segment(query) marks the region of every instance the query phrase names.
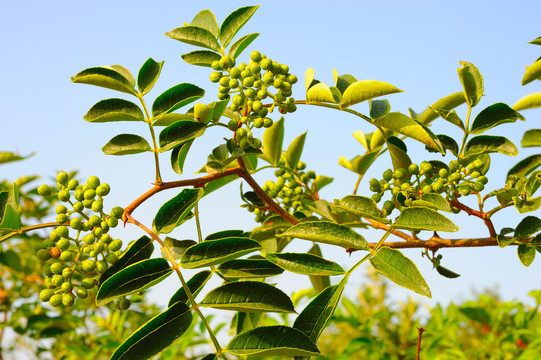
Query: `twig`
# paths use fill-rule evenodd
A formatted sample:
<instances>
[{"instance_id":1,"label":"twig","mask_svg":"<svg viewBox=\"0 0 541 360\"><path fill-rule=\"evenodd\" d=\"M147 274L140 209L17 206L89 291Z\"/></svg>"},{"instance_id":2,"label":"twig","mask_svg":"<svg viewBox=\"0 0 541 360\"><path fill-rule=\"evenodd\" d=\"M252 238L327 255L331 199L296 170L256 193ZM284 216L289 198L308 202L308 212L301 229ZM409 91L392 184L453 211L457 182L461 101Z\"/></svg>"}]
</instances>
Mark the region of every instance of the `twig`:
<instances>
[{"instance_id":1,"label":"twig","mask_svg":"<svg viewBox=\"0 0 541 360\"><path fill-rule=\"evenodd\" d=\"M417 351L416 360L420 360L421 342L422 337L422 333L426 331L426 330L421 327L418 328L419 336L418 334Z\"/></svg>"}]
</instances>

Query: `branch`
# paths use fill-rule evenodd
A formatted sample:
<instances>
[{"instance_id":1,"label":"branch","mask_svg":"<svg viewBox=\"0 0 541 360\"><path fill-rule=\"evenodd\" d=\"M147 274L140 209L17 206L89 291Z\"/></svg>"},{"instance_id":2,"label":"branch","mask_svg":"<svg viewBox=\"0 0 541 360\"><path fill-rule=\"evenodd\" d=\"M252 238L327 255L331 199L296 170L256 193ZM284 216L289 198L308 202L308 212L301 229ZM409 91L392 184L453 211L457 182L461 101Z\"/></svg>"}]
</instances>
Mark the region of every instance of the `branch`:
<instances>
[{"instance_id":1,"label":"branch","mask_svg":"<svg viewBox=\"0 0 541 360\"><path fill-rule=\"evenodd\" d=\"M489 231L491 237L493 238L497 238L497 234L495 230L494 226L491 220L490 221L490 217L489 213L486 213L480 212L469 207L461 203L455 198L449 202L453 206L461 210L466 212L468 215L472 215L478 217L483 220Z\"/></svg>"}]
</instances>

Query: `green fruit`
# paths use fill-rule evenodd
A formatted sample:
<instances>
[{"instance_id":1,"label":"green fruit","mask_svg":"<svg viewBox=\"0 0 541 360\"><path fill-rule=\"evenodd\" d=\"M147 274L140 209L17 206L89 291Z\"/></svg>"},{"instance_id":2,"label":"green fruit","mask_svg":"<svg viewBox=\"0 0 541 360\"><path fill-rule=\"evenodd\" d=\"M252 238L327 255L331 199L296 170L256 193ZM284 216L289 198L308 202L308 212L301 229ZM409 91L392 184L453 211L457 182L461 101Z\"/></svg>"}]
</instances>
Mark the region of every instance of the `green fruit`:
<instances>
[{"instance_id":1,"label":"green fruit","mask_svg":"<svg viewBox=\"0 0 541 360\"><path fill-rule=\"evenodd\" d=\"M267 117L265 119L264 117L263 126L266 128L268 128L272 126L273 124L273 120Z\"/></svg>"},{"instance_id":2,"label":"green fruit","mask_svg":"<svg viewBox=\"0 0 541 360\"><path fill-rule=\"evenodd\" d=\"M118 226L118 219L114 217L111 217L106 220L106 223L109 227L114 228L117 226Z\"/></svg>"},{"instance_id":3,"label":"green fruit","mask_svg":"<svg viewBox=\"0 0 541 360\"><path fill-rule=\"evenodd\" d=\"M462 174L458 172L454 172L448 177L448 181L452 183L453 182L457 182L461 180L462 178Z\"/></svg>"},{"instance_id":4,"label":"green fruit","mask_svg":"<svg viewBox=\"0 0 541 360\"><path fill-rule=\"evenodd\" d=\"M96 283L94 279L92 278L84 278L81 283L82 287L86 289L91 289L95 287Z\"/></svg>"},{"instance_id":5,"label":"green fruit","mask_svg":"<svg viewBox=\"0 0 541 360\"><path fill-rule=\"evenodd\" d=\"M475 191L479 192L484 190L484 184L480 182L476 182L473 184L473 188L474 186Z\"/></svg>"},{"instance_id":6,"label":"green fruit","mask_svg":"<svg viewBox=\"0 0 541 360\"><path fill-rule=\"evenodd\" d=\"M68 249L70 245L70 240L66 238L61 238L63 239L58 240L56 244L56 247L63 251Z\"/></svg>"},{"instance_id":7,"label":"green fruit","mask_svg":"<svg viewBox=\"0 0 541 360\"><path fill-rule=\"evenodd\" d=\"M443 178L447 178L449 174L448 170L444 168L441 168L438 173L439 177Z\"/></svg>"},{"instance_id":8,"label":"green fruit","mask_svg":"<svg viewBox=\"0 0 541 360\"><path fill-rule=\"evenodd\" d=\"M39 195L44 196L50 196L52 193L52 189L49 185L43 184L44 185L40 185L37 190Z\"/></svg>"},{"instance_id":9,"label":"green fruit","mask_svg":"<svg viewBox=\"0 0 541 360\"><path fill-rule=\"evenodd\" d=\"M235 65L235 61L232 57L228 56L224 56L220 61L220 67L222 70L226 70L231 68Z\"/></svg>"},{"instance_id":10,"label":"green fruit","mask_svg":"<svg viewBox=\"0 0 541 360\"><path fill-rule=\"evenodd\" d=\"M243 150L247 150L250 146L250 145L246 137L244 137L240 140L239 145L239 147Z\"/></svg>"},{"instance_id":11,"label":"green fruit","mask_svg":"<svg viewBox=\"0 0 541 360\"><path fill-rule=\"evenodd\" d=\"M486 185L488 182L488 178L485 176L480 176L477 178L477 182L479 182L484 185Z\"/></svg>"},{"instance_id":12,"label":"green fruit","mask_svg":"<svg viewBox=\"0 0 541 360\"><path fill-rule=\"evenodd\" d=\"M393 173L393 178L400 180L401 180L406 178L407 174L406 170L402 168L398 168L400 169L396 169Z\"/></svg>"},{"instance_id":13,"label":"green fruit","mask_svg":"<svg viewBox=\"0 0 541 360\"><path fill-rule=\"evenodd\" d=\"M73 286L70 281L64 281L61 286L61 290L65 292L70 292L72 290Z\"/></svg>"},{"instance_id":14,"label":"green fruit","mask_svg":"<svg viewBox=\"0 0 541 360\"><path fill-rule=\"evenodd\" d=\"M70 221L70 227L75 230L80 230L82 226L82 222L80 218L72 218Z\"/></svg>"},{"instance_id":15,"label":"green fruit","mask_svg":"<svg viewBox=\"0 0 541 360\"><path fill-rule=\"evenodd\" d=\"M83 200L83 204L84 208L89 209L91 208L94 201L93 199L89 199L87 200Z\"/></svg>"},{"instance_id":16,"label":"green fruit","mask_svg":"<svg viewBox=\"0 0 541 360\"><path fill-rule=\"evenodd\" d=\"M68 190L72 190L72 191L76 189L79 184L77 180L75 179L70 179L67 185Z\"/></svg>"},{"instance_id":17,"label":"green fruit","mask_svg":"<svg viewBox=\"0 0 541 360\"><path fill-rule=\"evenodd\" d=\"M71 306L74 304L75 300L74 296L68 293L63 295L62 296L62 304L65 306Z\"/></svg>"},{"instance_id":18,"label":"green fruit","mask_svg":"<svg viewBox=\"0 0 541 360\"><path fill-rule=\"evenodd\" d=\"M268 94L267 90L266 89L262 89L257 92L257 98L261 100L262 100L266 98L267 98Z\"/></svg>"},{"instance_id":19,"label":"green fruit","mask_svg":"<svg viewBox=\"0 0 541 360\"><path fill-rule=\"evenodd\" d=\"M110 185L106 183L103 183L96 188L96 191L97 195L101 196L105 196L109 194L110 190Z\"/></svg>"},{"instance_id":20,"label":"green fruit","mask_svg":"<svg viewBox=\"0 0 541 360\"><path fill-rule=\"evenodd\" d=\"M50 265L50 269L52 273L58 275L62 273L62 271L64 268L63 264L59 262L55 262Z\"/></svg>"},{"instance_id":21,"label":"green fruit","mask_svg":"<svg viewBox=\"0 0 541 360\"><path fill-rule=\"evenodd\" d=\"M61 286L64 281L64 279L62 275L61 274L57 274L52 277L52 283L55 288Z\"/></svg>"},{"instance_id":22,"label":"green fruit","mask_svg":"<svg viewBox=\"0 0 541 360\"><path fill-rule=\"evenodd\" d=\"M221 70L221 65L219 60L216 60L211 63L211 68L215 70Z\"/></svg>"},{"instance_id":23,"label":"green fruit","mask_svg":"<svg viewBox=\"0 0 541 360\"><path fill-rule=\"evenodd\" d=\"M377 203L379 203L381 201L382 197L380 194L373 194L371 198Z\"/></svg>"},{"instance_id":24,"label":"green fruit","mask_svg":"<svg viewBox=\"0 0 541 360\"><path fill-rule=\"evenodd\" d=\"M70 197L70 193L69 190L66 189L64 190L59 191L57 195L59 200L65 202L69 201Z\"/></svg>"},{"instance_id":25,"label":"green fruit","mask_svg":"<svg viewBox=\"0 0 541 360\"><path fill-rule=\"evenodd\" d=\"M288 75L286 79L287 79L287 83L288 81L290 84L294 84L297 83L298 79L296 75L291 74L289 75Z\"/></svg>"},{"instance_id":26,"label":"green fruit","mask_svg":"<svg viewBox=\"0 0 541 360\"><path fill-rule=\"evenodd\" d=\"M232 79L239 79L241 76L241 70L238 68L231 68L229 74Z\"/></svg>"},{"instance_id":27,"label":"green fruit","mask_svg":"<svg viewBox=\"0 0 541 360\"><path fill-rule=\"evenodd\" d=\"M432 190L432 186L430 185L424 185L422 188L422 193L425 194L430 193Z\"/></svg>"},{"instance_id":28,"label":"green fruit","mask_svg":"<svg viewBox=\"0 0 541 360\"><path fill-rule=\"evenodd\" d=\"M272 65L272 60L268 58L265 58L261 60L260 65L263 70L267 70L271 69Z\"/></svg>"},{"instance_id":29,"label":"green fruit","mask_svg":"<svg viewBox=\"0 0 541 360\"><path fill-rule=\"evenodd\" d=\"M391 181L391 180L393 176L393 171L391 169L387 169L383 174L383 179L387 181Z\"/></svg>"},{"instance_id":30,"label":"green fruit","mask_svg":"<svg viewBox=\"0 0 541 360\"><path fill-rule=\"evenodd\" d=\"M65 207L67 206L61 205L57 205L55 209L56 214L66 214L68 211L69 210Z\"/></svg>"},{"instance_id":31,"label":"green fruit","mask_svg":"<svg viewBox=\"0 0 541 360\"><path fill-rule=\"evenodd\" d=\"M103 201L101 200L97 200L93 201L91 208L94 212L101 212L103 209Z\"/></svg>"},{"instance_id":32,"label":"green fruit","mask_svg":"<svg viewBox=\"0 0 541 360\"><path fill-rule=\"evenodd\" d=\"M84 190L80 189L76 189L74 193L74 198L79 201L83 201L84 199Z\"/></svg>"},{"instance_id":33,"label":"green fruit","mask_svg":"<svg viewBox=\"0 0 541 360\"><path fill-rule=\"evenodd\" d=\"M39 300L43 302L48 302L50 299L54 294L54 290L50 289L44 289L40 291L39 296Z\"/></svg>"},{"instance_id":34,"label":"green fruit","mask_svg":"<svg viewBox=\"0 0 541 360\"><path fill-rule=\"evenodd\" d=\"M431 185L432 190L437 193L440 193L443 189L443 185L442 183L438 181Z\"/></svg>"},{"instance_id":35,"label":"green fruit","mask_svg":"<svg viewBox=\"0 0 541 360\"><path fill-rule=\"evenodd\" d=\"M39 249L36 254L37 258L42 261L44 262L49 260L51 257L48 250L44 249Z\"/></svg>"},{"instance_id":36,"label":"green fruit","mask_svg":"<svg viewBox=\"0 0 541 360\"><path fill-rule=\"evenodd\" d=\"M49 300L49 304L54 307L60 306L62 303L62 295L58 294L55 294L51 296Z\"/></svg>"},{"instance_id":37,"label":"green fruit","mask_svg":"<svg viewBox=\"0 0 541 360\"><path fill-rule=\"evenodd\" d=\"M282 88L283 84L283 80L279 78L275 78L277 79L274 79L273 86L277 89L278 89Z\"/></svg>"},{"instance_id":38,"label":"green fruit","mask_svg":"<svg viewBox=\"0 0 541 360\"><path fill-rule=\"evenodd\" d=\"M61 260L66 262L71 261L75 258L75 253L74 253L71 251L63 251L60 256L60 258Z\"/></svg>"},{"instance_id":39,"label":"green fruit","mask_svg":"<svg viewBox=\"0 0 541 360\"><path fill-rule=\"evenodd\" d=\"M85 200L92 200L94 199L96 195L96 191L93 189L86 189L88 190L84 191L84 195L83 195Z\"/></svg>"},{"instance_id":40,"label":"green fruit","mask_svg":"<svg viewBox=\"0 0 541 360\"><path fill-rule=\"evenodd\" d=\"M122 207L116 206L118 207L114 207L111 211L111 216L116 218L119 219L121 218L124 212L124 209Z\"/></svg>"},{"instance_id":41,"label":"green fruit","mask_svg":"<svg viewBox=\"0 0 541 360\"><path fill-rule=\"evenodd\" d=\"M255 119L253 124L255 128L262 128L264 123L264 120L263 119L258 117L258 118Z\"/></svg>"},{"instance_id":42,"label":"green fruit","mask_svg":"<svg viewBox=\"0 0 541 360\"><path fill-rule=\"evenodd\" d=\"M62 171L58 173L57 176L56 181L57 179L57 183L64 185L64 186L67 185L67 184L69 180L69 176L66 172Z\"/></svg>"},{"instance_id":43,"label":"green fruit","mask_svg":"<svg viewBox=\"0 0 541 360\"><path fill-rule=\"evenodd\" d=\"M228 76L224 76L220 78L219 83L220 85L225 87L229 87L229 82L230 78Z\"/></svg>"},{"instance_id":44,"label":"green fruit","mask_svg":"<svg viewBox=\"0 0 541 360\"><path fill-rule=\"evenodd\" d=\"M82 269L83 271L87 272L91 272L95 269L96 265L94 261L92 260L85 260L81 263Z\"/></svg>"},{"instance_id":45,"label":"green fruit","mask_svg":"<svg viewBox=\"0 0 541 360\"><path fill-rule=\"evenodd\" d=\"M379 182L376 178L372 178L371 180L370 178L369 184L371 188L378 188L380 187L380 183Z\"/></svg>"},{"instance_id":46,"label":"green fruit","mask_svg":"<svg viewBox=\"0 0 541 360\"><path fill-rule=\"evenodd\" d=\"M459 169L460 165L458 161L456 160L452 160L449 164L449 168L451 172L454 172Z\"/></svg>"},{"instance_id":47,"label":"green fruit","mask_svg":"<svg viewBox=\"0 0 541 360\"><path fill-rule=\"evenodd\" d=\"M252 76L251 76L244 78L242 81L243 86L248 87L252 87L256 79Z\"/></svg>"},{"instance_id":48,"label":"green fruit","mask_svg":"<svg viewBox=\"0 0 541 360\"><path fill-rule=\"evenodd\" d=\"M99 226L101 223L101 219L100 217L96 215L92 215L89 219L89 221L90 225L94 227L95 226Z\"/></svg>"},{"instance_id":49,"label":"green fruit","mask_svg":"<svg viewBox=\"0 0 541 360\"><path fill-rule=\"evenodd\" d=\"M131 303L131 301L130 300L126 298L123 298L118 301L118 308L121 310L126 310L130 307Z\"/></svg>"},{"instance_id":50,"label":"green fruit","mask_svg":"<svg viewBox=\"0 0 541 360\"><path fill-rule=\"evenodd\" d=\"M42 271L44 275L49 277L54 275L51 270L50 268L50 264L47 263L43 265Z\"/></svg>"},{"instance_id":51,"label":"green fruit","mask_svg":"<svg viewBox=\"0 0 541 360\"><path fill-rule=\"evenodd\" d=\"M122 245L122 241L119 239L114 239L108 246L108 250L112 252L115 252L121 249Z\"/></svg>"},{"instance_id":52,"label":"green fruit","mask_svg":"<svg viewBox=\"0 0 541 360\"><path fill-rule=\"evenodd\" d=\"M62 224L66 223L69 219L67 215L65 214L58 214L56 218L57 223Z\"/></svg>"},{"instance_id":53,"label":"green fruit","mask_svg":"<svg viewBox=\"0 0 541 360\"><path fill-rule=\"evenodd\" d=\"M215 83L219 82L222 77L222 72L212 72L209 77L211 82Z\"/></svg>"},{"instance_id":54,"label":"green fruit","mask_svg":"<svg viewBox=\"0 0 541 360\"><path fill-rule=\"evenodd\" d=\"M67 238L69 235L69 230L66 226L60 225L62 226L59 226L54 230L58 236L58 238ZM54 240L57 241L58 239Z\"/></svg>"},{"instance_id":55,"label":"green fruit","mask_svg":"<svg viewBox=\"0 0 541 360\"><path fill-rule=\"evenodd\" d=\"M106 260L109 264L113 264L117 262L118 260L118 256L114 253L108 253L105 257L105 262Z\"/></svg>"},{"instance_id":56,"label":"green fruit","mask_svg":"<svg viewBox=\"0 0 541 360\"><path fill-rule=\"evenodd\" d=\"M259 64L257 63L251 63L248 67L249 71L254 75L256 75L260 73L261 72L261 68Z\"/></svg>"},{"instance_id":57,"label":"green fruit","mask_svg":"<svg viewBox=\"0 0 541 360\"><path fill-rule=\"evenodd\" d=\"M250 55L251 60L257 63L261 61L262 61L262 56L260 52L256 50L255 50L251 52Z\"/></svg>"},{"instance_id":58,"label":"green fruit","mask_svg":"<svg viewBox=\"0 0 541 360\"><path fill-rule=\"evenodd\" d=\"M247 134L246 129L242 128L238 128L236 131L236 136L237 140L245 138Z\"/></svg>"},{"instance_id":59,"label":"green fruit","mask_svg":"<svg viewBox=\"0 0 541 360\"><path fill-rule=\"evenodd\" d=\"M426 174L431 173L432 169L433 169L432 165L428 162L424 161L425 162L422 162L420 166L421 170L422 171Z\"/></svg>"},{"instance_id":60,"label":"green fruit","mask_svg":"<svg viewBox=\"0 0 541 360\"><path fill-rule=\"evenodd\" d=\"M70 279L72 277L73 273L73 269L68 267L63 269L62 274L61 274L64 279Z\"/></svg>"},{"instance_id":61,"label":"green fruit","mask_svg":"<svg viewBox=\"0 0 541 360\"><path fill-rule=\"evenodd\" d=\"M78 298L85 299L88 297L88 290L83 287L79 287L76 293Z\"/></svg>"},{"instance_id":62,"label":"green fruit","mask_svg":"<svg viewBox=\"0 0 541 360\"><path fill-rule=\"evenodd\" d=\"M238 88L240 84L238 79L230 79L227 85L229 88L234 89Z\"/></svg>"},{"instance_id":63,"label":"green fruit","mask_svg":"<svg viewBox=\"0 0 541 360\"><path fill-rule=\"evenodd\" d=\"M96 176L90 176L87 180L87 186L91 189L95 189L100 185L100 181L98 177Z\"/></svg>"},{"instance_id":64,"label":"green fruit","mask_svg":"<svg viewBox=\"0 0 541 360\"><path fill-rule=\"evenodd\" d=\"M105 260L98 260L96 264L96 269L99 273L103 273L107 270L109 266Z\"/></svg>"}]
</instances>

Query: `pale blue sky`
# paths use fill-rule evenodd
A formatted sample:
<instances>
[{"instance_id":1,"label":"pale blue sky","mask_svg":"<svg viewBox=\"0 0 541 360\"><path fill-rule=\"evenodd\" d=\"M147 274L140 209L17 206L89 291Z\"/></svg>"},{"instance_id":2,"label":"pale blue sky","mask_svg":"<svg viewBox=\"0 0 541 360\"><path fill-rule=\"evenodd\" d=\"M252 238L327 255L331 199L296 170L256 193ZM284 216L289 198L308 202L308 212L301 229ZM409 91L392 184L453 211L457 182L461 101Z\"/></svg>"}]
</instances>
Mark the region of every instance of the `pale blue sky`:
<instances>
[{"instance_id":1,"label":"pale blue sky","mask_svg":"<svg viewBox=\"0 0 541 360\"><path fill-rule=\"evenodd\" d=\"M209 8L216 14L219 24L232 10L251 3L236 1L223 2L207 1L108 1L76 2L0 1L0 73L2 80L0 95L1 150L38 154L23 162L1 166L0 179L35 174L51 177L59 170L79 169L82 177L97 175L112 186L109 205L126 205L150 187L153 180L152 157L148 154L119 157L104 156L100 149L111 138L119 133L130 132L148 137L148 130L141 124L128 123L106 124L88 124L81 118L93 104L104 98L124 96L110 90L70 83L70 76L88 67L121 63L135 74L148 57L165 62L162 74L148 102L161 92L181 82L192 82L208 90L205 102L215 101L216 87L208 81L209 69L184 64L179 56L195 48L168 38L162 34L191 20L198 11ZM522 88L520 83L525 67L539 57L541 48L526 43L540 35L539 21L540 1L280 1L264 2L240 34L262 33L245 53L255 49L286 65L301 79L293 93L298 100L304 97L304 71L314 67L318 79L331 84L333 68L361 79L374 79L388 82L406 91L386 97L395 111L407 112L409 106L419 112L440 98L461 89L456 70L461 60L475 63L485 78L485 95L476 111L497 102L512 104L524 95L539 90L538 82ZM519 263L515 249L488 249L442 250L445 265L463 275L458 279L450 280L440 277L415 249L405 254L416 261L432 290L433 302L468 297L472 291L499 283L503 297L525 299L528 291L539 287L540 258L528 269ZM318 173L336 177L335 183L320 195L331 201L351 192L357 176L337 165L338 156L352 157L364 151L351 135L355 130L371 131L370 127L357 118L325 109L302 108L287 118L285 144L304 131L309 130L303 160ZM229 228L252 229L252 215L239 208L238 187L237 183L201 202L203 234ZM227 135L217 130L207 132L208 140L199 141L192 149L184 178L190 178L203 164L215 141ZM523 131L539 126L540 112L524 112L527 122L501 127L518 146ZM519 160L495 154L488 189L501 186L507 169ZM162 193L133 214L149 227L159 204L178 193L174 190ZM488 235L482 224L462 216L455 221L466 224L456 236L469 237ZM340 250L325 247L324 252L332 259L347 267L359 258L359 253L350 258ZM152 296L164 305L179 280L171 277ZM277 279L286 292L293 292L299 282L306 287L310 284L301 277L282 278ZM515 212L496 217L498 228L516 225L521 217ZM180 239L195 238L195 226L191 221L171 234ZM142 235L136 228L116 232L128 242ZM169 156L163 155L164 180L180 179L168 167ZM412 145L411 156L418 163L427 155ZM413 293L397 289L393 294L400 299ZM349 289L362 284L361 270ZM380 163L371 175L379 177L384 169ZM449 129L437 122L433 131L444 132ZM311 244L301 242L296 250L306 251ZM367 113L367 104L358 104L355 109ZM369 241L378 240L377 233L368 233ZM535 152L531 150L521 151L521 157ZM465 116L465 109L459 108L459 115Z\"/></svg>"}]
</instances>

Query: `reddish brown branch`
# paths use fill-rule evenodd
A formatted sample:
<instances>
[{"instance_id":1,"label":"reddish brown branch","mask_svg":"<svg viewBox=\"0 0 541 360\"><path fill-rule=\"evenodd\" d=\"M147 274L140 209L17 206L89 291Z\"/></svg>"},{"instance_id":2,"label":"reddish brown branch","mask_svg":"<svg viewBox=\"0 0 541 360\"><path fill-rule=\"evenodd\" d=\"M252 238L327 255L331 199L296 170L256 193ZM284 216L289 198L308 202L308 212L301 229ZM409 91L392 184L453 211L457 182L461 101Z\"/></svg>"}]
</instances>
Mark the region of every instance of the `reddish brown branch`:
<instances>
[{"instance_id":1,"label":"reddish brown branch","mask_svg":"<svg viewBox=\"0 0 541 360\"><path fill-rule=\"evenodd\" d=\"M486 213L480 212L469 207L461 203L456 199L454 199L450 201L451 205L461 210L466 212L468 215L472 215L477 217L483 220L489 231L491 237L495 239L497 236L494 226L491 220L490 221L490 217L489 213Z\"/></svg>"},{"instance_id":2,"label":"reddish brown branch","mask_svg":"<svg viewBox=\"0 0 541 360\"><path fill-rule=\"evenodd\" d=\"M396 249L417 248L427 248L433 251L435 251L441 248L477 247L493 246L497 246L498 242L492 238L475 238L453 239L444 239L436 236L426 240L414 239L402 242L386 242L382 245L385 246ZM369 243L368 245L372 248L377 244L375 243ZM527 242L529 239L521 239L520 242Z\"/></svg>"},{"instance_id":3,"label":"reddish brown branch","mask_svg":"<svg viewBox=\"0 0 541 360\"><path fill-rule=\"evenodd\" d=\"M421 343L422 337L423 332L427 331L421 327L419 328L418 329L418 334L417 351L416 360L420 360Z\"/></svg>"}]
</instances>

